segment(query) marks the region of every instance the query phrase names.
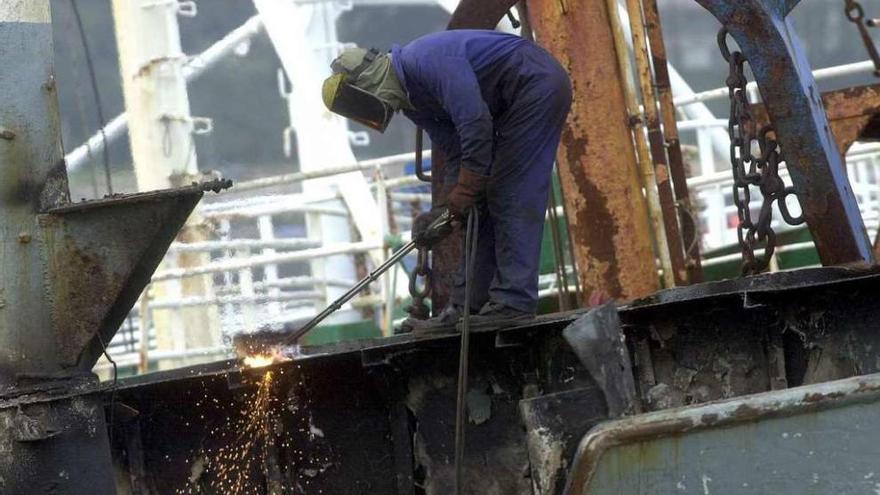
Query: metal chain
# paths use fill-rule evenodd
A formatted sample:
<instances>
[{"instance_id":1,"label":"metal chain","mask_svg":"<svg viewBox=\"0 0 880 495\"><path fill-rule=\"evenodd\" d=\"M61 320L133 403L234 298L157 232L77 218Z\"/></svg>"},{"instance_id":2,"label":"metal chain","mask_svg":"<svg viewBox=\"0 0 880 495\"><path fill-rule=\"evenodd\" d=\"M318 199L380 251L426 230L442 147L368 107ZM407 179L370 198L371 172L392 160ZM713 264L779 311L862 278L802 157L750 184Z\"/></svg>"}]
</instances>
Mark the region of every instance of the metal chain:
<instances>
[{"instance_id":1,"label":"metal chain","mask_svg":"<svg viewBox=\"0 0 880 495\"><path fill-rule=\"evenodd\" d=\"M877 23L876 19L866 19L864 8L857 0L844 0L845 6L844 10L848 20L855 24L858 29L864 45L870 57L874 64L875 69L874 74L880 78L880 54L868 30L868 27L876 27Z\"/></svg>"},{"instance_id":2,"label":"metal chain","mask_svg":"<svg viewBox=\"0 0 880 495\"><path fill-rule=\"evenodd\" d=\"M429 263L428 248L419 248L418 253L416 266L410 275L409 280L409 291L413 301L406 311L415 319L427 319L430 315L430 310L424 301L430 296L432 283L432 272ZM418 285L419 278L424 279L420 289Z\"/></svg>"},{"instance_id":3,"label":"metal chain","mask_svg":"<svg viewBox=\"0 0 880 495\"><path fill-rule=\"evenodd\" d=\"M775 131L769 124L757 131L757 124L752 115L747 95L747 79L744 72L744 66L747 61L741 51L731 51L727 44L728 32L723 28L718 34L718 44L724 58L729 63L729 73L726 82L729 90L730 112L728 127L730 138L730 158L734 176L733 199L738 211L738 240L742 250L743 261L742 272L744 276L762 272L766 269L775 251L776 235L771 226L774 201L786 223L800 226L804 221L803 216L795 218L788 211L786 199L795 192L794 188L785 184L778 174L779 165L784 159L775 137ZM752 187L757 187L764 197L757 219L753 219L750 204ZM764 255L760 258L756 257L755 250L764 244Z\"/></svg>"}]
</instances>

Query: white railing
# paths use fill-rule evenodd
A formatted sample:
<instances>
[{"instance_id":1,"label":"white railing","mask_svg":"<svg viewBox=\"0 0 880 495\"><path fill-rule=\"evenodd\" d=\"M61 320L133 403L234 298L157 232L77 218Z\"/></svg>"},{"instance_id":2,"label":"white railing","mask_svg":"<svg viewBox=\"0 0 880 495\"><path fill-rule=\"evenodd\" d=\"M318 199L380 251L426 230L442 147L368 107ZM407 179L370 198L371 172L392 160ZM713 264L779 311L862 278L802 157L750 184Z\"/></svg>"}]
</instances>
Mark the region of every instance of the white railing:
<instances>
[{"instance_id":1,"label":"white railing","mask_svg":"<svg viewBox=\"0 0 880 495\"><path fill-rule=\"evenodd\" d=\"M155 330L150 329L146 354L141 348L140 311L175 311L194 306L213 306L219 309L223 335L228 339L240 332L302 320L322 309L326 287L350 287L355 280L319 280L306 275L306 262L315 257L362 254L385 246L380 242L356 242L326 246L320 239L306 238L300 219L290 217L307 212L349 216L345 208L324 206L319 203L336 196L309 197L291 191L300 181L313 178L315 174L289 174L259 181L260 187L250 187L242 194L220 195L201 205L198 211L203 218L218 225L216 240L173 244L169 252L169 262L152 277L153 289L165 282L210 274L214 282L214 296L169 299L151 298L135 307L129 320L111 344L111 352L127 365L140 364L145 359L149 362L223 357L229 351L217 346L202 349L156 350ZM728 171L688 179L692 195L702 207L699 215L702 223L704 249L712 249L736 242L736 207L731 203L732 177ZM880 145L855 145L847 157L849 177L871 235L876 232L880 211ZM429 204L430 196L427 192L401 192L400 187L421 183L414 176L400 175L370 183L377 197L390 197L393 207L390 211L406 240L414 205L419 209ZM329 169L321 177L355 170L368 171L383 170L410 162L412 153ZM173 257L186 252L209 253L208 264L183 269L173 267ZM551 275L541 278L541 295L551 295L558 289ZM375 295L356 300L354 308L374 307L383 301ZM738 259L739 253L706 261L710 265ZM780 252L808 247L806 243L782 248ZM788 170L783 165L779 175L789 182ZM776 219L773 226L782 231L788 227ZM394 297L398 300L408 295L399 289ZM755 209L761 202L756 193L752 199ZM691 125L684 130L699 130L701 126ZM145 321L155 321L151 314Z\"/></svg>"},{"instance_id":2,"label":"white railing","mask_svg":"<svg viewBox=\"0 0 880 495\"><path fill-rule=\"evenodd\" d=\"M110 345L111 355L118 356L117 363L145 365L159 361L210 356L217 358L219 346L205 349L157 350L154 325L156 311L176 311L195 306L212 306L217 308L222 333L226 341L238 333L273 327L303 320L323 309L327 287L351 287L356 280L320 280L307 275L309 260L341 255L356 256L380 249L388 253L389 246L381 239L327 245L320 239L307 238L301 214L314 213L351 217L343 202L329 206L325 203L338 197L332 192L319 196L293 192L303 181L357 171L366 172L365 176L383 179L370 182L376 200L387 197L393 207L389 211L401 242L408 240L412 215L430 206L430 192L399 190L414 185L429 186L411 175L384 176L394 167L400 167L414 160L414 153L409 153L351 164L329 167L318 172L289 174L237 184L228 194L207 198L195 212L209 224L213 226L216 239L192 243L174 242L164 263L153 275L143 303L136 305L128 322ZM209 275L213 281L213 296L162 298L162 283ZM194 252L208 254L207 263L193 267L177 268L178 255ZM382 306L383 300L375 294L363 296L352 302L353 310ZM394 287L390 297L399 302L406 296L406 274L398 273L398 287ZM142 349L141 321L148 322L150 339ZM109 363L101 363L98 368L105 369ZM140 312L146 310L149 314L142 318Z\"/></svg>"},{"instance_id":3,"label":"white railing","mask_svg":"<svg viewBox=\"0 0 880 495\"><path fill-rule=\"evenodd\" d=\"M390 200L389 221L406 237L414 210L430 204L430 195L423 191L399 191L404 187L424 184L412 175L389 174L389 168L413 161L412 153L353 163L330 166L317 172L299 172L240 183L230 192L200 205L197 214L215 228L216 239L195 243L174 243L161 269L154 275L152 285L109 347L120 366L145 365L163 360L214 359L229 355L229 347L221 345L197 349L157 350L154 311L178 311L191 306L216 306L223 336L227 339L240 332L301 321L323 308L327 287L349 287L355 280L321 280L308 275L308 260L342 255L359 256L379 249L389 251L383 239L329 245L306 236L301 215L312 214L351 217L343 202L334 202L341 194L330 191L319 195L296 192L302 181L360 171L375 179L370 185L377 201ZM727 157L715 157L706 131L728 126L724 119L680 121L681 132L696 132L702 174L689 180L692 196L702 208L699 214L703 230L703 249L712 249L736 242L736 211L731 199L732 180L726 166L718 167L722 172L715 173L716 162ZM880 147L855 147L848 155L848 175L872 236L876 232L880 211ZM198 78L206 69L263 30L259 17L253 17L186 65L187 80ZM105 130L68 155L69 167L76 168L107 142L123 134L127 128L124 114L111 121ZM155 296L163 283L190 279L196 276L210 276L213 281L213 295L184 298ZM817 80L874 71L869 61L817 70L813 73ZM728 88L719 88L675 99L677 107L727 98ZM208 254L208 262L200 266L180 268L175 265L179 255L196 252ZM381 311L383 299L375 294L356 299L353 308L373 307ZM558 290L552 276L543 276L540 283L542 297ZM407 295L396 287L384 297L394 299ZM781 250L807 248L796 244ZM780 230L787 228L775 220L773 225ZM781 169L781 176L788 181L787 170ZM761 198L754 194L753 203L756 207ZM757 96L753 82L749 94ZM722 257L708 263L728 261Z\"/></svg>"}]
</instances>

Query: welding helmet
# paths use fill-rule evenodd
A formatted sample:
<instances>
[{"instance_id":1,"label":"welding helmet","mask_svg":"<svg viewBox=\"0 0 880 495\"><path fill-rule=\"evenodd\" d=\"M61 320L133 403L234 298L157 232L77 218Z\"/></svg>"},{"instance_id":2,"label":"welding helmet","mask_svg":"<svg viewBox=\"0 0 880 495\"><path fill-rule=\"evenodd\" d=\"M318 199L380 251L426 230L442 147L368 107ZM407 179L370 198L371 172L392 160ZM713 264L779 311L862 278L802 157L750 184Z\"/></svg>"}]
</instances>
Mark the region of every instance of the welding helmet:
<instances>
[{"instance_id":1,"label":"welding helmet","mask_svg":"<svg viewBox=\"0 0 880 495\"><path fill-rule=\"evenodd\" d=\"M355 121L380 132L384 132L393 116L395 110L390 103L385 101L368 89L377 89L383 81L364 81L358 84L360 78L380 55L379 51L375 49L365 50L356 48L345 51L331 63L331 68L334 74L325 80L322 90L323 101L328 109L332 112Z\"/></svg>"}]
</instances>

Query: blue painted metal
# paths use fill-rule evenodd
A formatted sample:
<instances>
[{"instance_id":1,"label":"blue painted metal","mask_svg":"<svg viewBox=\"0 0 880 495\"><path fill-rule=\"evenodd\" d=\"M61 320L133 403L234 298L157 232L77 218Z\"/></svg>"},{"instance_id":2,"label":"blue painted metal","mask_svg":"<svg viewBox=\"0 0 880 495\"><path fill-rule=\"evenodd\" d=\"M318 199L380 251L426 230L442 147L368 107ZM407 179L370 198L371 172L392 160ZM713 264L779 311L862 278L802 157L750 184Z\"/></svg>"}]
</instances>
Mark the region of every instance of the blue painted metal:
<instances>
[{"instance_id":1,"label":"blue painted metal","mask_svg":"<svg viewBox=\"0 0 880 495\"><path fill-rule=\"evenodd\" d=\"M872 251L855 197L847 178L843 160L831 131L819 92L803 49L791 22L786 16L801 0L695 0L712 13L729 31L748 60L775 129L809 228L824 266L855 262L873 262Z\"/></svg>"}]
</instances>

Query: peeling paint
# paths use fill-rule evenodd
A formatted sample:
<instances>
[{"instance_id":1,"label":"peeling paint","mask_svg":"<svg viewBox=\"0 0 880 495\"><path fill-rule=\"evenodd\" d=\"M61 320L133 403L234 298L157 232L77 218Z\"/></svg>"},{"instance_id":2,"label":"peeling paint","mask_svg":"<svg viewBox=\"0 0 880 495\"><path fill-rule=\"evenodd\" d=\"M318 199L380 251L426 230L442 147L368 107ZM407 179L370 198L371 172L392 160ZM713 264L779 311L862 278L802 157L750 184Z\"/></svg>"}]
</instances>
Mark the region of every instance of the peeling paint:
<instances>
[{"instance_id":1,"label":"peeling paint","mask_svg":"<svg viewBox=\"0 0 880 495\"><path fill-rule=\"evenodd\" d=\"M527 437L530 460L536 469L543 473L557 473L566 468L566 463L562 456L564 451L564 443L558 438L554 437L547 428L537 428L529 431ZM556 478L547 476L534 479L535 493L539 495L550 495L555 493L556 483Z\"/></svg>"}]
</instances>

